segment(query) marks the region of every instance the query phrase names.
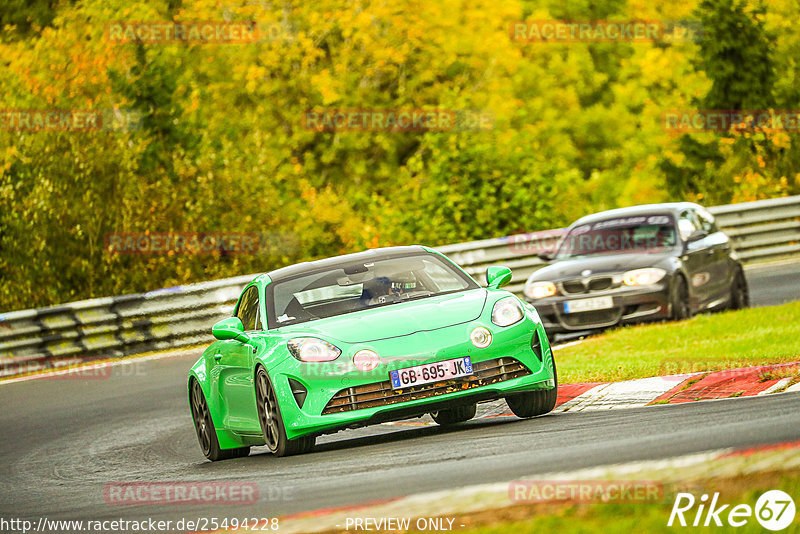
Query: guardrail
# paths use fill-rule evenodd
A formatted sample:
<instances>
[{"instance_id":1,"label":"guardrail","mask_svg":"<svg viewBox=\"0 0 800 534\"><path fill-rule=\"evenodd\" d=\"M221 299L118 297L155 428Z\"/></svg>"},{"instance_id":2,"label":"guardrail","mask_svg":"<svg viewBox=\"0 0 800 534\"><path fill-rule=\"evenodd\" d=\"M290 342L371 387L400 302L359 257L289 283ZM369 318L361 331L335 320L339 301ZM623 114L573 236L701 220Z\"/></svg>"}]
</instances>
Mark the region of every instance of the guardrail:
<instances>
[{"instance_id":1,"label":"guardrail","mask_svg":"<svg viewBox=\"0 0 800 534\"><path fill-rule=\"evenodd\" d=\"M222 317L229 316L242 289L254 277L249 275L203 283L181 286L137 294L87 300L51 307L0 314L0 377L10 376L98 359L113 358L139 353L208 342L211 325Z\"/></svg>"},{"instance_id":2,"label":"guardrail","mask_svg":"<svg viewBox=\"0 0 800 534\"><path fill-rule=\"evenodd\" d=\"M709 208L723 230L730 236L739 255L745 263L788 257L800 256L800 196L795 196L730 205L718 206Z\"/></svg>"},{"instance_id":3,"label":"guardrail","mask_svg":"<svg viewBox=\"0 0 800 534\"><path fill-rule=\"evenodd\" d=\"M45 308L0 314L0 377L64 366L95 359L120 357L138 353L211 342L210 327L217 320L230 315L241 290L255 275L247 275L203 283L174 287L146 293L94 299ZM724 231L730 236L739 255L745 263L788 257L800 257L800 196L708 208ZM487 265L501 263L511 268L514 274L509 290L520 293L528 276L546 264L535 254L551 249L563 233L563 228L545 231L450 245L437 248L483 282Z\"/></svg>"}]
</instances>

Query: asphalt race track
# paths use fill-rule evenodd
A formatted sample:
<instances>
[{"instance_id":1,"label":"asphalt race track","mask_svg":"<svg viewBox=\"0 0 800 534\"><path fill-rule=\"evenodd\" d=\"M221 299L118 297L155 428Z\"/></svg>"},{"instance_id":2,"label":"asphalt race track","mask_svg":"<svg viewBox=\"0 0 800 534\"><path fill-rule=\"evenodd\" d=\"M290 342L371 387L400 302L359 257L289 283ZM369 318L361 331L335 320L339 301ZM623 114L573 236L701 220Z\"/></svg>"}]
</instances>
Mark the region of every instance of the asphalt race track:
<instances>
[{"instance_id":1,"label":"asphalt race track","mask_svg":"<svg viewBox=\"0 0 800 534\"><path fill-rule=\"evenodd\" d=\"M195 440L185 389L186 371L200 353L196 350L177 357L133 362L114 367L110 375L91 379L46 378L0 385L0 437L0 517L64 519L172 519L206 517L272 517L484 482L498 482L541 473L636 460L655 459L725 447L746 447L800 439L800 393L600 412L559 413L527 421L509 417L474 420L453 429L381 425L320 438L313 454L275 459L263 448L254 448L248 458L212 463L205 461ZM255 482L261 499L257 505L112 506L103 500L106 483L132 482L217 481ZM754 306L800 299L800 270L795 263L755 269L748 272Z\"/></svg>"}]
</instances>

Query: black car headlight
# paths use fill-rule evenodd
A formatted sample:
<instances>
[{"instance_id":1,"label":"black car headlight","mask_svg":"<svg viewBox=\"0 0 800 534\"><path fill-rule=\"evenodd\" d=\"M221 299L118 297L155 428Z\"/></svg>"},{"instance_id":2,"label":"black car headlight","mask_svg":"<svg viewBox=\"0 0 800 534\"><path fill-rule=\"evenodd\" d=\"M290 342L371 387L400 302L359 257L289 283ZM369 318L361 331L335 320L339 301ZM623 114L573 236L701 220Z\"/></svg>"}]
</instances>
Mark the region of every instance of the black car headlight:
<instances>
[{"instance_id":1,"label":"black car headlight","mask_svg":"<svg viewBox=\"0 0 800 534\"><path fill-rule=\"evenodd\" d=\"M529 298L536 299L550 297L557 293L556 285L552 282L546 281L540 281L536 282L527 282L522 292Z\"/></svg>"},{"instance_id":2,"label":"black car headlight","mask_svg":"<svg viewBox=\"0 0 800 534\"><path fill-rule=\"evenodd\" d=\"M667 272L663 269L651 267L652 268L645 268L637 269L625 272L623 276L623 281L626 286L642 286L654 284L663 279Z\"/></svg>"}]
</instances>

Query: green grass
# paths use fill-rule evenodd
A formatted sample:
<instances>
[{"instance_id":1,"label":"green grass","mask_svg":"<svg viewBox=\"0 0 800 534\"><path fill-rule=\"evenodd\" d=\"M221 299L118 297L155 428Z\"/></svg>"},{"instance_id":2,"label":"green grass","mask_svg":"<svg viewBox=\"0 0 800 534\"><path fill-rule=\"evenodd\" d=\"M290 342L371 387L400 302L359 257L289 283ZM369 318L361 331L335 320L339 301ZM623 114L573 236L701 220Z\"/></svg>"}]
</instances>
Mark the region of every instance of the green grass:
<instances>
[{"instance_id":1,"label":"green grass","mask_svg":"<svg viewBox=\"0 0 800 534\"><path fill-rule=\"evenodd\" d=\"M585 341L581 344L555 351L560 383L614 381L699 371L711 371L765 364L800 361L800 301L777 306L701 315L687 321L623 327Z\"/></svg>"},{"instance_id":2,"label":"green grass","mask_svg":"<svg viewBox=\"0 0 800 534\"><path fill-rule=\"evenodd\" d=\"M719 504L732 504L719 516L724 526L696 527L681 527L675 522L671 528L667 525L676 492L674 487L660 503L590 503L580 504L570 503L559 506L544 506L515 510L487 512L468 522L475 526L458 531L462 534L541 533L578 534L587 533L628 534L633 532L650 533L735 532L739 533L766 532L752 515L745 526L733 528L726 523L728 513L734 504L749 504L752 508L761 494L766 490L781 489L796 499L800 492L800 472L758 474L750 477L740 476L735 479L707 481L705 491L688 490L698 496L704 492L713 493L719 491ZM780 532L787 534L800 532L800 514L793 523ZM697 510L696 506L684 516L690 526ZM704 514L699 524L706 519Z\"/></svg>"}]
</instances>

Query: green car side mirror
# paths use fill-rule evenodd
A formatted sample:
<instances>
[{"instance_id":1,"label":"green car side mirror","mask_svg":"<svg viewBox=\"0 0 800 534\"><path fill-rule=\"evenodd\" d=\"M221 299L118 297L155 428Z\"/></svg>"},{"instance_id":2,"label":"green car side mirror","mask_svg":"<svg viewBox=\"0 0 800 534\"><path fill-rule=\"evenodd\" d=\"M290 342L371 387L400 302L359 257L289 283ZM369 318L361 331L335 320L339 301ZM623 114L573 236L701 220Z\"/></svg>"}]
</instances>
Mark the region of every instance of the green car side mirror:
<instances>
[{"instance_id":1,"label":"green car side mirror","mask_svg":"<svg viewBox=\"0 0 800 534\"><path fill-rule=\"evenodd\" d=\"M241 321L238 317L231 317L220 321L213 325L212 329L212 333L215 338L219 340L229 340L231 339L246 343L250 340L250 336L243 331L243 325Z\"/></svg>"},{"instance_id":2,"label":"green car side mirror","mask_svg":"<svg viewBox=\"0 0 800 534\"><path fill-rule=\"evenodd\" d=\"M512 276L512 272L508 267L502 266L491 266L487 268L486 275L487 284L489 288L496 289L508 284L511 280Z\"/></svg>"}]
</instances>

